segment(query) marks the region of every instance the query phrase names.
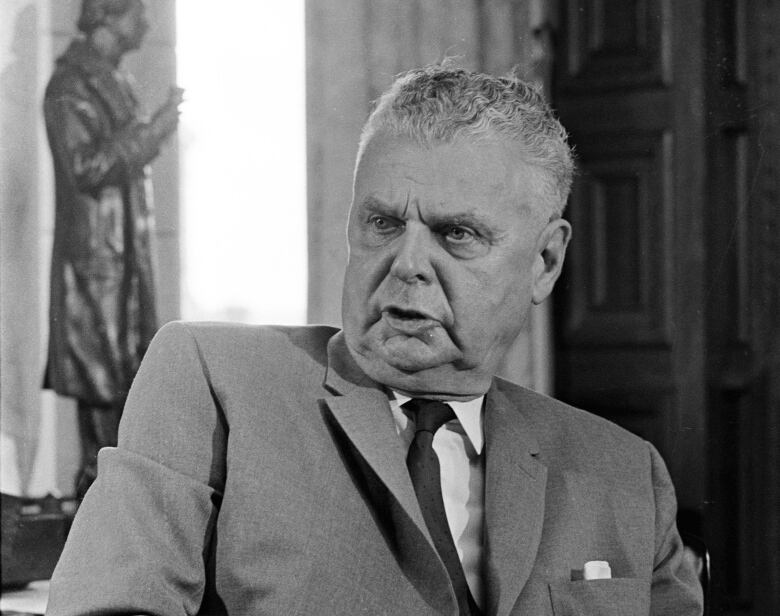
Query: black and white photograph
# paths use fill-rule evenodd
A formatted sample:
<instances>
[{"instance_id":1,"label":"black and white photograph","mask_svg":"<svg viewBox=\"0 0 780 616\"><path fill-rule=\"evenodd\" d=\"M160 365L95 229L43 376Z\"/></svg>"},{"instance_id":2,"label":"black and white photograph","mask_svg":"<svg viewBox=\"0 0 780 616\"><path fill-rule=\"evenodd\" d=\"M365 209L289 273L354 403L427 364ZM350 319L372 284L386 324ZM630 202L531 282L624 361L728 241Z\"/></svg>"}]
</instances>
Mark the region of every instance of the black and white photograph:
<instances>
[{"instance_id":1,"label":"black and white photograph","mask_svg":"<svg viewBox=\"0 0 780 616\"><path fill-rule=\"evenodd\" d=\"M780 602L780 3L765 0L0 0L0 615L5 616L429 616L777 616Z\"/></svg>"}]
</instances>

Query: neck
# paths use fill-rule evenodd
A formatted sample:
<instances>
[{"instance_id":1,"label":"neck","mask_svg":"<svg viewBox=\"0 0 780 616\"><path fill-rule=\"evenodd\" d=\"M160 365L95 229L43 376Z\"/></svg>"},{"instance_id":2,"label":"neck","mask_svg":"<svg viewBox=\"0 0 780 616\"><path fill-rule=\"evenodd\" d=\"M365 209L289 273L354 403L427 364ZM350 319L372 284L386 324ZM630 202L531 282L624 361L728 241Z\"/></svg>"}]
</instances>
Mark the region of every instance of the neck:
<instances>
[{"instance_id":1,"label":"neck","mask_svg":"<svg viewBox=\"0 0 780 616\"><path fill-rule=\"evenodd\" d=\"M392 387L393 392L408 398L412 398L438 400L444 402L468 402L483 397L486 393L465 394L455 393L442 393L420 392L406 391Z\"/></svg>"}]
</instances>

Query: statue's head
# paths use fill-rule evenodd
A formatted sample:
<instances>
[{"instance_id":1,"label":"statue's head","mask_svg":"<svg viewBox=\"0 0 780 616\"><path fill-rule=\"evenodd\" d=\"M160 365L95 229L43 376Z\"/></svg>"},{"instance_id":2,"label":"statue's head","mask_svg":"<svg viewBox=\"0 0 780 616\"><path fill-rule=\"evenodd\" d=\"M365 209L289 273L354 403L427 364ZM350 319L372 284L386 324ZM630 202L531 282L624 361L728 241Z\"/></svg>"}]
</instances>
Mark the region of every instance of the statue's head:
<instances>
[{"instance_id":1,"label":"statue's head","mask_svg":"<svg viewBox=\"0 0 780 616\"><path fill-rule=\"evenodd\" d=\"M120 47L124 50L138 49L149 26L146 16L146 8L144 0L82 0L81 12L77 25L78 29L89 37L99 28L105 28L115 36Z\"/></svg>"}]
</instances>

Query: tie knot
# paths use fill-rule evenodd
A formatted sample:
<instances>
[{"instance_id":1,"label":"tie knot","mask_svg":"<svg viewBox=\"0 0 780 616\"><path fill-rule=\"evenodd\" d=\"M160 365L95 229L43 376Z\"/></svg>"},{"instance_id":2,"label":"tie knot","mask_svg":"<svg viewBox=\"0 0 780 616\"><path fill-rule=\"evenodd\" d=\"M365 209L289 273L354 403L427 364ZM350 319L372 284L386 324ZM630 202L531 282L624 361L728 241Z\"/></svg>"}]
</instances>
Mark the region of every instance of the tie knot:
<instances>
[{"instance_id":1,"label":"tie knot","mask_svg":"<svg viewBox=\"0 0 780 616\"><path fill-rule=\"evenodd\" d=\"M456 417L451 407L447 404L440 401L415 398L402 405L415 415L416 432L423 431L427 431L433 434L445 423Z\"/></svg>"}]
</instances>

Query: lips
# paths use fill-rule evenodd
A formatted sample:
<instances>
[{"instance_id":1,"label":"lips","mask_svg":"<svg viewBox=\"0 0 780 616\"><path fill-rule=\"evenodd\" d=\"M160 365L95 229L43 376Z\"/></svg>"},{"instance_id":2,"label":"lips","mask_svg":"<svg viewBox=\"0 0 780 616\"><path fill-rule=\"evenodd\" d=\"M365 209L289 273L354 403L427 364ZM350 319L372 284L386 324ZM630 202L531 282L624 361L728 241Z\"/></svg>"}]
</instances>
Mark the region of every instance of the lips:
<instances>
[{"instance_id":1,"label":"lips","mask_svg":"<svg viewBox=\"0 0 780 616\"><path fill-rule=\"evenodd\" d=\"M414 336L419 335L436 326L440 325L438 320L423 312L412 309L407 309L394 306L386 307L382 312L382 317L385 323L395 330L401 333Z\"/></svg>"}]
</instances>

